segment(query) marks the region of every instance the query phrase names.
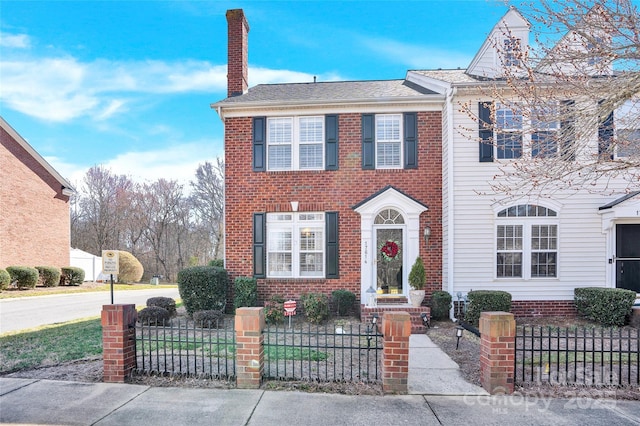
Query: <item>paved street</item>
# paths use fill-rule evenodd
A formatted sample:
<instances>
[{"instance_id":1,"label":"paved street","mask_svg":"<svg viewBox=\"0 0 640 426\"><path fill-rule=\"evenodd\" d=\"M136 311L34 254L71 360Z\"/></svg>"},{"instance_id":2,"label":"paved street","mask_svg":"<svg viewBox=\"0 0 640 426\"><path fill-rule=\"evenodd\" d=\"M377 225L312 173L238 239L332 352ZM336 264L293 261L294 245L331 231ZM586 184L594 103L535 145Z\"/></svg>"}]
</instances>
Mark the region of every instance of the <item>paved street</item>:
<instances>
[{"instance_id":1,"label":"paved street","mask_svg":"<svg viewBox=\"0 0 640 426\"><path fill-rule=\"evenodd\" d=\"M0 300L0 334L7 332L32 328L44 325L65 322L82 318L100 316L103 305L112 303L110 292L90 292L86 293L67 294ZM166 297L179 298L178 288L160 289L114 291L114 304L127 304L146 305L146 300L151 297L162 296Z\"/></svg>"}]
</instances>

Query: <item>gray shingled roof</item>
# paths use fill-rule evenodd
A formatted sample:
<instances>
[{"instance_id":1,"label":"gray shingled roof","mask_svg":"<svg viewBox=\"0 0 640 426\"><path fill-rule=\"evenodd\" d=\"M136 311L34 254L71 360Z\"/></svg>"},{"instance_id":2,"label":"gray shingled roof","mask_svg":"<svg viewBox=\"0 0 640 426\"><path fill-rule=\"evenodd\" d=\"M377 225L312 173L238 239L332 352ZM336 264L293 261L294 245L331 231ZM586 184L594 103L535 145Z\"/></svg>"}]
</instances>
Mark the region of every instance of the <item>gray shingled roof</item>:
<instances>
[{"instance_id":1,"label":"gray shingled roof","mask_svg":"<svg viewBox=\"0 0 640 426\"><path fill-rule=\"evenodd\" d=\"M466 69L451 69L449 70L411 70L410 72L420 75L438 80L456 84L465 83L476 83L481 80L473 77L473 76L466 74Z\"/></svg>"},{"instance_id":2,"label":"gray shingled roof","mask_svg":"<svg viewBox=\"0 0 640 426\"><path fill-rule=\"evenodd\" d=\"M317 102L324 101L328 102L337 101L368 100L418 97L424 95L433 95L437 93L405 80L385 80L381 81L348 81L305 83L267 84L258 85L251 88L243 95L225 99L214 104L221 106L228 106L247 103L294 102L312 101Z\"/></svg>"},{"instance_id":3,"label":"gray shingled roof","mask_svg":"<svg viewBox=\"0 0 640 426\"><path fill-rule=\"evenodd\" d=\"M599 206L599 210L604 210L609 209L623 202L640 194L640 191L634 191L619 198L607 204L600 207Z\"/></svg>"}]
</instances>

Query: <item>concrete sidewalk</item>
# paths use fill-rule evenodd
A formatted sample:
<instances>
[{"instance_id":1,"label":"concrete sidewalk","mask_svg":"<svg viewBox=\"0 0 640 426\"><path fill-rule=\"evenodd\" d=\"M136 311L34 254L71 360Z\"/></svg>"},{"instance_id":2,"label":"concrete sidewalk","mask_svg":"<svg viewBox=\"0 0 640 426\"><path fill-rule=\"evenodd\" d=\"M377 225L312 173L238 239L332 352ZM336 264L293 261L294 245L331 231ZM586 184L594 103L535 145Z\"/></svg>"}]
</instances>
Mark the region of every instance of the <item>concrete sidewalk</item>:
<instances>
[{"instance_id":1,"label":"concrete sidewalk","mask_svg":"<svg viewBox=\"0 0 640 426\"><path fill-rule=\"evenodd\" d=\"M531 425L552 424L575 425L607 424L614 425L640 425L640 402L582 398L578 389L574 399L562 399L527 397L516 394L509 396L490 396L481 388L463 380L458 366L425 335L411 335L410 340L408 395L396 396L361 396L262 390L167 388L123 384L87 383L15 378L0 378L0 424L72 425L257 425L262 426L301 425L424 425L502 425L506 424Z\"/></svg>"},{"instance_id":2,"label":"concrete sidewalk","mask_svg":"<svg viewBox=\"0 0 640 426\"><path fill-rule=\"evenodd\" d=\"M640 425L640 404L635 401L576 399L547 399L518 396L494 397L473 395L449 396L406 395L402 396L357 396L279 391L169 388L154 388L140 385L89 383L9 378L0 378L0 424L74 425L241 425L280 426L284 424L312 426L319 425L486 425L497 424L539 425L543 424L582 425L600 424L621 425Z\"/></svg>"},{"instance_id":3,"label":"concrete sidewalk","mask_svg":"<svg viewBox=\"0 0 640 426\"><path fill-rule=\"evenodd\" d=\"M427 335L419 334L414 334L410 336L408 387L408 394L456 396L454 395L483 396L489 395L483 388L472 384L463 379L458 365L435 344L431 340Z\"/></svg>"}]
</instances>

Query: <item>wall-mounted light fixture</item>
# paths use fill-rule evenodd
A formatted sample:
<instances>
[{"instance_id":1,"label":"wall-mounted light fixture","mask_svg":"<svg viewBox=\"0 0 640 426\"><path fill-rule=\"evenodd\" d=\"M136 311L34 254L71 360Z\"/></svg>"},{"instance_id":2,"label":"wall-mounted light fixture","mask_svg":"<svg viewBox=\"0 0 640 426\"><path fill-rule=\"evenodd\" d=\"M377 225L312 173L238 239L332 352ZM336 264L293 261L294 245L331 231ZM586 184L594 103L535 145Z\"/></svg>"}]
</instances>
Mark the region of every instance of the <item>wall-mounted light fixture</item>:
<instances>
[{"instance_id":1,"label":"wall-mounted light fixture","mask_svg":"<svg viewBox=\"0 0 640 426\"><path fill-rule=\"evenodd\" d=\"M431 235L431 230L430 226L427 225L424 230L424 236L425 244L427 247L428 249L428 242Z\"/></svg>"}]
</instances>

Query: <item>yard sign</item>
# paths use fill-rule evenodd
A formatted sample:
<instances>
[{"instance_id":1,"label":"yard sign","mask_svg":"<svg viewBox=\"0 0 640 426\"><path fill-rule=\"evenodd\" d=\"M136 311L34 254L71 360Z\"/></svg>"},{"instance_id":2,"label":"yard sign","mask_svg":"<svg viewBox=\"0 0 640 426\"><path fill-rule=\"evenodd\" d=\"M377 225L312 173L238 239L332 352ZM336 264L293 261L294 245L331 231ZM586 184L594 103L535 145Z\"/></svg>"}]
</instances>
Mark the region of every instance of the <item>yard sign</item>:
<instances>
[{"instance_id":1,"label":"yard sign","mask_svg":"<svg viewBox=\"0 0 640 426\"><path fill-rule=\"evenodd\" d=\"M102 253L103 274L110 274L111 288L111 304L114 304L113 285L113 274L117 275L119 272L119 255L118 251L114 250L103 250Z\"/></svg>"}]
</instances>

